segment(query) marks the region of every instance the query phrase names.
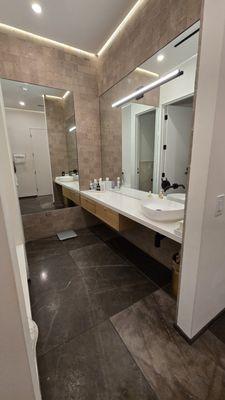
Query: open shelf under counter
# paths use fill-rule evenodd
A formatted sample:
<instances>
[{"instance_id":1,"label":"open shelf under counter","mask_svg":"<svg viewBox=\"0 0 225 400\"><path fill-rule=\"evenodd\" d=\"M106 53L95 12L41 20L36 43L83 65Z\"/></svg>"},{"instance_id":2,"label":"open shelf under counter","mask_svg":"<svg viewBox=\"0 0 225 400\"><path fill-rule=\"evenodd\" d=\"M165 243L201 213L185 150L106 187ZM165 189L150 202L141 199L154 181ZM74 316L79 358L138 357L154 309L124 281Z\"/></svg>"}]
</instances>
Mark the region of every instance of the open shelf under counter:
<instances>
[{"instance_id":1,"label":"open shelf under counter","mask_svg":"<svg viewBox=\"0 0 225 400\"><path fill-rule=\"evenodd\" d=\"M132 226L132 222L138 223L154 231L179 243L182 243L182 237L178 236L175 232L179 225L179 222L160 222L151 220L143 215L141 208L141 200L139 199L133 198L121 193L115 192L111 190L102 192L88 190L80 192L81 206L104 222L118 231L122 231L128 229Z\"/></svg>"}]
</instances>

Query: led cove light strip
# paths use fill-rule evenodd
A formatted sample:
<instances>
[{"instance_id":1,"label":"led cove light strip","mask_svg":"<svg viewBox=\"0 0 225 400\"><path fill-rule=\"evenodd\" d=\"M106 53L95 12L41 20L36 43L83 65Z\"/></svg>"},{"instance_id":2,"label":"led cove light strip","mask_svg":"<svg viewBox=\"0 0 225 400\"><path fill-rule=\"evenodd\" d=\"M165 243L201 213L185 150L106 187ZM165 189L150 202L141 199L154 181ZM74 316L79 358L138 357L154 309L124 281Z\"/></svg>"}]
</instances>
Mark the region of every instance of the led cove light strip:
<instances>
[{"instance_id":1,"label":"led cove light strip","mask_svg":"<svg viewBox=\"0 0 225 400\"><path fill-rule=\"evenodd\" d=\"M97 55L100 56L104 51L112 42L115 38L120 32L131 17L137 10L142 4L145 0L138 0L135 5L134 5L130 11L119 25L106 42L103 46L98 52Z\"/></svg>"},{"instance_id":2,"label":"led cove light strip","mask_svg":"<svg viewBox=\"0 0 225 400\"><path fill-rule=\"evenodd\" d=\"M0 23L0 29L13 32L17 34L24 35L22 36L27 37L46 43L46 45L52 45L77 54L77 53L85 55L90 57L94 57L97 56L93 53L82 50L69 45L46 38L42 36L25 31L6 24Z\"/></svg>"},{"instance_id":3,"label":"led cove light strip","mask_svg":"<svg viewBox=\"0 0 225 400\"><path fill-rule=\"evenodd\" d=\"M137 67L135 71L141 72L152 76L159 77L159 74L145 69L143 68Z\"/></svg>"},{"instance_id":4,"label":"led cove light strip","mask_svg":"<svg viewBox=\"0 0 225 400\"><path fill-rule=\"evenodd\" d=\"M65 99L70 93L70 91L66 91L62 98L63 99Z\"/></svg>"},{"instance_id":5,"label":"led cove light strip","mask_svg":"<svg viewBox=\"0 0 225 400\"><path fill-rule=\"evenodd\" d=\"M141 95L146 93L155 88L172 80L179 76L183 75L183 71L176 69L176 70L168 74L149 84L139 89L127 96L123 98L112 104L112 108L118 107L132 100Z\"/></svg>"}]
</instances>

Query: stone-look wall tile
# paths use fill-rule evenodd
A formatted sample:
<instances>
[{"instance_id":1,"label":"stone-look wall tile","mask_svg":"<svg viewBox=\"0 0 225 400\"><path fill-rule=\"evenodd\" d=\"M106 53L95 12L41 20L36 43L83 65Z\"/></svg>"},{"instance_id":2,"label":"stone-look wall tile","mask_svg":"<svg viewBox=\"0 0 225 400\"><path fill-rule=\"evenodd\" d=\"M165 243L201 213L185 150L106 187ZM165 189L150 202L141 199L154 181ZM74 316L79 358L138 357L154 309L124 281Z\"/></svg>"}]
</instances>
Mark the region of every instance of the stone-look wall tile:
<instances>
[{"instance_id":1,"label":"stone-look wall tile","mask_svg":"<svg viewBox=\"0 0 225 400\"><path fill-rule=\"evenodd\" d=\"M102 94L126 75L137 67L181 33L200 18L202 0L145 0L144 3L130 19L126 25L126 28L121 31L109 47L103 53L99 58L99 90Z\"/></svg>"},{"instance_id":2,"label":"stone-look wall tile","mask_svg":"<svg viewBox=\"0 0 225 400\"><path fill-rule=\"evenodd\" d=\"M55 235L60 231L64 231L70 229L78 230L90 226L94 225L99 222L96 218L84 210L79 206L75 207L53 210L47 212L43 212L31 214L23 215L22 219L24 230L25 240L26 242Z\"/></svg>"},{"instance_id":3,"label":"stone-look wall tile","mask_svg":"<svg viewBox=\"0 0 225 400\"><path fill-rule=\"evenodd\" d=\"M179 252L181 248L180 244L168 238L165 238L161 241L160 248L155 247L155 238L156 232L153 231L141 225L135 223L133 228L122 233L122 235L129 241L149 255L156 260L167 267L171 269L172 265L172 257L175 253Z\"/></svg>"},{"instance_id":4,"label":"stone-look wall tile","mask_svg":"<svg viewBox=\"0 0 225 400\"><path fill-rule=\"evenodd\" d=\"M74 93L74 103L76 118L78 149L83 148L83 155L85 152L85 147L90 148L94 142L92 150L93 158L83 160L80 154L78 155L80 178L80 185L81 189L86 189L89 185L89 181L92 176L101 176L100 137L99 106L97 75L97 58L79 55L62 50L46 44L36 39L34 40L20 33L11 33L1 30L0 33L0 49L1 53L0 70L0 77L2 78L68 90ZM99 156L99 162L92 162ZM90 170L92 172L90 177L89 175ZM97 154L93 154L95 150Z\"/></svg>"}]
</instances>

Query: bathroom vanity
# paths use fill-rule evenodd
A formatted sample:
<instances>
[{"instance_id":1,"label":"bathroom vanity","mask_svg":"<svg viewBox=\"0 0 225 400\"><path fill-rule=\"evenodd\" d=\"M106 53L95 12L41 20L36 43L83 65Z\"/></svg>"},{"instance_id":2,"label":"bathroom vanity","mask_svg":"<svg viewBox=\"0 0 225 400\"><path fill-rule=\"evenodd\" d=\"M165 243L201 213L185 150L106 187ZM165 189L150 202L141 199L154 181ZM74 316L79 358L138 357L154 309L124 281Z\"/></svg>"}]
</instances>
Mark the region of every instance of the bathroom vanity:
<instances>
[{"instance_id":1,"label":"bathroom vanity","mask_svg":"<svg viewBox=\"0 0 225 400\"><path fill-rule=\"evenodd\" d=\"M63 187L62 188L63 196L73 201L73 202L89 212L108 225L119 232L122 232L126 230L131 229L135 222L146 227L154 231L179 243L182 243L182 237L178 235L175 231L179 226L179 222L170 222L154 221L146 217L143 213L141 205L144 199L148 199L147 193L140 192L140 198L132 197L128 188L128 194L127 196L125 188L120 191L112 190L102 192L86 190L87 191L79 191L76 185L76 182L61 182L56 179L55 182Z\"/></svg>"}]
</instances>

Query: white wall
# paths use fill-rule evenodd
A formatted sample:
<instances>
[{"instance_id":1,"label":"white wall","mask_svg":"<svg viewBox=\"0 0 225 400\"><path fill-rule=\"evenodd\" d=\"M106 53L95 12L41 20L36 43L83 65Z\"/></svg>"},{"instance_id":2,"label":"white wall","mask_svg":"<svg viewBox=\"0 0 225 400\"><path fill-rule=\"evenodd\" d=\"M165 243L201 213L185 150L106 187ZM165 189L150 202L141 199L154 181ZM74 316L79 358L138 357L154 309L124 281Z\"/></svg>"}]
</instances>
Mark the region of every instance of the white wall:
<instances>
[{"instance_id":1,"label":"white wall","mask_svg":"<svg viewBox=\"0 0 225 400\"><path fill-rule=\"evenodd\" d=\"M195 56L176 67L184 71L184 74L173 80L165 84L160 87L160 105L166 104L174 101L175 100L193 95L195 87L195 80L197 60L197 55Z\"/></svg>"},{"instance_id":2,"label":"white wall","mask_svg":"<svg viewBox=\"0 0 225 400\"><path fill-rule=\"evenodd\" d=\"M170 181L171 185L173 183L183 184L187 190L187 174L185 174L186 170L189 166L190 158L190 151L192 134L193 120L193 110L191 106L177 105L168 105L167 110L168 119L165 123L166 127L166 136L164 142L167 146L167 149L164 151L165 155L164 170L166 178ZM179 187L177 190L179 192L185 191ZM170 190L173 192L175 191L172 189Z\"/></svg>"},{"instance_id":3,"label":"white wall","mask_svg":"<svg viewBox=\"0 0 225 400\"><path fill-rule=\"evenodd\" d=\"M6 400L10 400L16 398L27 400L41 400L38 379L29 330L28 319L30 316L29 302L24 300L29 289L23 287L25 281L26 267L25 263L18 264L18 255L16 249L24 245L24 239L21 219L14 177L13 167L7 133L1 87L0 88L0 252L1 256L0 261L0 291L1 295L0 310L1 342L0 340L0 369L1 373L0 398Z\"/></svg>"},{"instance_id":4,"label":"white wall","mask_svg":"<svg viewBox=\"0 0 225 400\"><path fill-rule=\"evenodd\" d=\"M225 84L225 0L217 0L216 5L210 0L205 0L204 7L199 71L198 76L197 94L194 127L193 142L186 216L182 268L179 299L177 324L190 339L195 335L225 307L225 214L215 217L217 195L225 193L225 136L224 132L225 122L224 102Z\"/></svg>"},{"instance_id":5,"label":"white wall","mask_svg":"<svg viewBox=\"0 0 225 400\"><path fill-rule=\"evenodd\" d=\"M52 191L51 172L49 150L45 118L45 114L42 112L37 112L25 110L6 108L6 118L9 137L12 153L26 154L25 162L16 165L17 169L18 189L18 193L20 197L27 196L50 194ZM38 165L44 166L45 164L46 174L38 174L39 169ZM39 143L43 150L38 152L38 147L36 143L41 142ZM40 140L35 141L34 135L37 136L39 132ZM30 136L32 133L33 137Z\"/></svg>"},{"instance_id":6,"label":"white wall","mask_svg":"<svg viewBox=\"0 0 225 400\"><path fill-rule=\"evenodd\" d=\"M136 178L137 173L136 146L137 146L136 139L136 116L138 113L146 111L152 107L140 104L132 103L127 105L121 109L122 113L122 170L124 173L124 178L125 180L124 185L127 187L136 188L137 182L137 176Z\"/></svg>"}]
</instances>

